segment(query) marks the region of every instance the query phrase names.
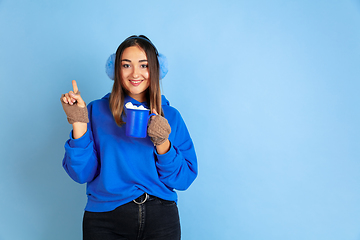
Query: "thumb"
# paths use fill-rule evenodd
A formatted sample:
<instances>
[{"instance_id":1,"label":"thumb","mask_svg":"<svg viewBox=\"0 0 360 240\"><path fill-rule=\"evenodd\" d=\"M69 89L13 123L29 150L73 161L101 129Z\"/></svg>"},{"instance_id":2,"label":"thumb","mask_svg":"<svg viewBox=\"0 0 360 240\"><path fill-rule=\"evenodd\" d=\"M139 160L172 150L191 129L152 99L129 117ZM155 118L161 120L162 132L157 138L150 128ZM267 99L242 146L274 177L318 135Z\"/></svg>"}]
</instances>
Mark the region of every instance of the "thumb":
<instances>
[{"instance_id":1,"label":"thumb","mask_svg":"<svg viewBox=\"0 0 360 240\"><path fill-rule=\"evenodd\" d=\"M154 109L152 109L152 113L156 114L157 115L158 115L157 111Z\"/></svg>"},{"instance_id":2,"label":"thumb","mask_svg":"<svg viewBox=\"0 0 360 240\"><path fill-rule=\"evenodd\" d=\"M70 95L71 97L78 101L78 100L82 100L80 93L80 92L75 93L72 91L71 90Z\"/></svg>"},{"instance_id":3,"label":"thumb","mask_svg":"<svg viewBox=\"0 0 360 240\"><path fill-rule=\"evenodd\" d=\"M76 101L78 106L81 107L86 107L86 105L80 94L79 90L77 93L71 92L70 93L71 98L75 99Z\"/></svg>"}]
</instances>

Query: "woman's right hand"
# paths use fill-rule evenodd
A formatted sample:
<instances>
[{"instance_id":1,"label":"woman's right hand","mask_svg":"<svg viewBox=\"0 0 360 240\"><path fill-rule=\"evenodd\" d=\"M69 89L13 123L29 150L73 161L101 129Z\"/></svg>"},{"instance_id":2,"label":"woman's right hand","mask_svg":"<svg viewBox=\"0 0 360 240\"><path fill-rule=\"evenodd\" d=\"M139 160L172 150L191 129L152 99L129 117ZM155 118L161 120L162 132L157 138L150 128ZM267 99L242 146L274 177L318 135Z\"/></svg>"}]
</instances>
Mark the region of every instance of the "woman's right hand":
<instances>
[{"instance_id":1,"label":"woman's right hand","mask_svg":"<svg viewBox=\"0 0 360 240\"><path fill-rule=\"evenodd\" d=\"M74 91L69 91L69 93L64 94L62 97L62 101L67 104L72 105L73 105L76 103L77 106L83 108L87 106L81 97L80 93L78 89L77 84L75 80L72 80L73 90Z\"/></svg>"}]
</instances>

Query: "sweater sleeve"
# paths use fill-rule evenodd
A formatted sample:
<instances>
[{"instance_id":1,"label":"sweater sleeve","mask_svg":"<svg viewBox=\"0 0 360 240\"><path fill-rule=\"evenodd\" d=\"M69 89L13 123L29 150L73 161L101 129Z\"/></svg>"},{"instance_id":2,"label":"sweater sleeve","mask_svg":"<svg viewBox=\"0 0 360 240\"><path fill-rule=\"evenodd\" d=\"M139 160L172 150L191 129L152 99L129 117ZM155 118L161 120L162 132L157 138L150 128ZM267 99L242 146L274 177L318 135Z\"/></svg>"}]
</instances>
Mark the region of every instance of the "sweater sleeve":
<instances>
[{"instance_id":1,"label":"sweater sleeve","mask_svg":"<svg viewBox=\"0 0 360 240\"><path fill-rule=\"evenodd\" d=\"M70 134L70 138L65 144L65 155L62 163L63 167L69 176L75 181L82 184L88 182L92 181L99 173L99 167L97 155L95 148L89 122L87 131L80 139L74 139L72 136L72 130Z\"/></svg>"},{"instance_id":2,"label":"sweater sleeve","mask_svg":"<svg viewBox=\"0 0 360 240\"><path fill-rule=\"evenodd\" d=\"M179 113L177 113L177 117L176 126L172 126L172 132L169 138L171 145L170 149L166 154L160 155L155 152L157 159L156 165L160 179L167 187L178 190L186 190L192 183L195 179L197 175L197 159L193 143L186 126L184 122Z\"/></svg>"}]
</instances>

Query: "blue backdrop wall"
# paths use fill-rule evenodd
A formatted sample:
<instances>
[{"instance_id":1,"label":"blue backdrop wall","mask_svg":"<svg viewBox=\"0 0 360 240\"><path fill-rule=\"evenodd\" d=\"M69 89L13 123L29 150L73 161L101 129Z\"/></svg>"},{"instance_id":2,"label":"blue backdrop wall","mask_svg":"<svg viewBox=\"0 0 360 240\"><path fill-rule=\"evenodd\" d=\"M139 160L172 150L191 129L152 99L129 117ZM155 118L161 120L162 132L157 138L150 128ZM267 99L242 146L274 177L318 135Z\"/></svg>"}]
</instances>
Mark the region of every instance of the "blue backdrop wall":
<instances>
[{"instance_id":1,"label":"blue backdrop wall","mask_svg":"<svg viewBox=\"0 0 360 240\"><path fill-rule=\"evenodd\" d=\"M83 210L86 201L85 186L73 182L66 174L61 165L65 144L71 127L67 122L59 101L60 94L71 90L71 80L75 78L86 102L99 98L111 90L112 82L105 74L104 67L107 58L125 38L133 34L146 34L169 60L169 73L162 83L164 93L170 101L183 115L195 143L199 164L199 176L189 190L179 193L179 205L182 223L183 239L310 240L360 240L360 126L359 97L360 87L360 4L358 0L328 1L243 0L123 1L119 0L91 1L0 0L0 123L1 129L0 150L0 240L34 240L81 239L81 225Z\"/></svg>"}]
</instances>

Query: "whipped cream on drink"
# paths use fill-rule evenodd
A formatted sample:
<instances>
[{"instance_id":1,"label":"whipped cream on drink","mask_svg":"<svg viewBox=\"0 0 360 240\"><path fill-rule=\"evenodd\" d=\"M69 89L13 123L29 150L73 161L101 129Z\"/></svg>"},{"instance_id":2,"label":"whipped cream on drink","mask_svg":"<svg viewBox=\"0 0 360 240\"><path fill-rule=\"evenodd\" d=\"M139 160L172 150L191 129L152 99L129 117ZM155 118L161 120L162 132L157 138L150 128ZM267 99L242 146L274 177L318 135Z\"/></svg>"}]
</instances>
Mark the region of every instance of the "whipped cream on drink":
<instances>
[{"instance_id":1,"label":"whipped cream on drink","mask_svg":"<svg viewBox=\"0 0 360 240\"><path fill-rule=\"evenodd\" d=\"M142 105L138 106L134 105L130 102L129 102L125 104L125 106L127 109L131 109L144 110L148 110L148 111L150 110L146 108Z\"/></svg>"}]
</instances>

